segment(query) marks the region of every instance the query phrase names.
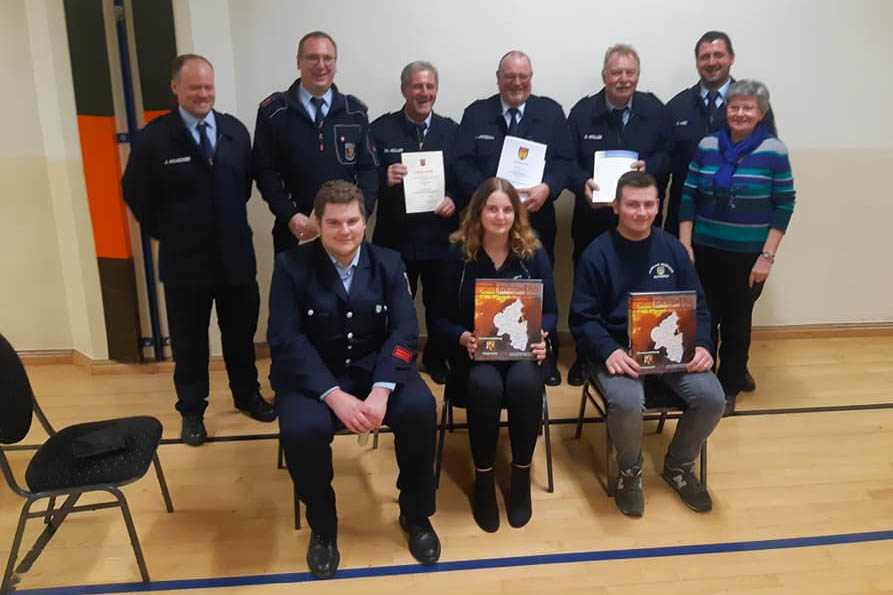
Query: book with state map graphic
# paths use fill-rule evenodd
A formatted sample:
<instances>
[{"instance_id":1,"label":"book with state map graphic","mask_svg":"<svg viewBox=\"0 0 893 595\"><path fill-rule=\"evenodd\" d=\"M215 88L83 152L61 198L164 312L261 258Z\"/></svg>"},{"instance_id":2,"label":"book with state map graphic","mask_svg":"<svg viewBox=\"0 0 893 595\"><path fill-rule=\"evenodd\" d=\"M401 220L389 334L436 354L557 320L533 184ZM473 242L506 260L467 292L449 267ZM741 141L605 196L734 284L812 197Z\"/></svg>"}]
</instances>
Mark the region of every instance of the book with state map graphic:
<instances>
[{"instance_id":1,"label":"book with state map graphic","mask_svg":"<svg viewBox=\"0 0 893 595\"><path fill-rule=\"evenodd\" d=\"M640 366L640 374L652 374L684 370L686 365L694 357L697 319L696 315L697 297L695 291L675 291L673 292L631 292L628 297L628 329L630 354Z\"/></svg>"},{"instance_id":2,"label":"book with state map graphic","mask_svg":"<svg viewBox=\"0 0 893 595\"><path fill-rule=\"evenodd\" d=\"M542 312L542 281L537 279L477 279L475 285L474 330L478 345L474 359L480 361L535 359L530 350L530 345L541 341Z\"/></svg>"}]
</instances>

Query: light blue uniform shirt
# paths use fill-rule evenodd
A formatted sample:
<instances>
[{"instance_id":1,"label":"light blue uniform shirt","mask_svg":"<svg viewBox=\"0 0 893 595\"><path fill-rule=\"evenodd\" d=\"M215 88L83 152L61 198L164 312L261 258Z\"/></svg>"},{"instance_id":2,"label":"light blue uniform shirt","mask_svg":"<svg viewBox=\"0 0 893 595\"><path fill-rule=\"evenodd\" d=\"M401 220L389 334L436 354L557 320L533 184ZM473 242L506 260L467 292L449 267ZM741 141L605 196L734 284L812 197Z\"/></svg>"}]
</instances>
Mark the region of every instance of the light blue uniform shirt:
<instances>
[{"instance_id":1,"label":"light blue uniform shirt","mask_svg":"<svg viewBox=\"0 0 893 595\"><path fill-rule=\"evenodd\" d=\"M502 113L507 126L507 127L511 127L511 118L509 112L510 106L507 104L500 97L500 101L502 108ZM526 106L526 102L516 107L518 111L517 120L519 124L523 117Z\"/></svg>"},{"instance_id":2,"label":"light blue uniform shirt","mask_svg":"<svg viewBox=\"0 0 893 595\"><path fill-rule=\"evenodd\" d=\"M301 84L298 89L298 99L309 115L311 120L315 122L316 112L316 108L311 101L313 95ZM332 103L333 92L331 86L322 97L324 103L321 108L322 109L323 119L327 115Z\"/></svg>"},{"instance_id":3,"label":"light blue uniform shirt","mask_svg":"<svg viewBox=\"0 0 893 595\"><path fill-rule=\"evenodd\" d=\"M200 120L186 111L180 106L177 107L186 127L196 144L200 145L200 139L197 125L203 121L208 125L206 132L211 145L212 152L216 151L217 133L216 121L213 110L209 111L204 120Z\"/></svg>"}]
</instances>

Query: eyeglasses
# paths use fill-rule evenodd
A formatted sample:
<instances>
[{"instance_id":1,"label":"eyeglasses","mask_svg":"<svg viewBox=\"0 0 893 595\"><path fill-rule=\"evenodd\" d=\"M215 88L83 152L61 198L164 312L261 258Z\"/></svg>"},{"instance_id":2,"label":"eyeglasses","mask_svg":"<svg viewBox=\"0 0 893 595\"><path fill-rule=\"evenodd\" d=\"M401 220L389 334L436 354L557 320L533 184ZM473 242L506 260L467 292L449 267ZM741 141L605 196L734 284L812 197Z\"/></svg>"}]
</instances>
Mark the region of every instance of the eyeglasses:
<instances>
[{"instance_id":1,"label":"eyeglasses","mask_svg":"<svg viewBox=\"0 0 893 595\"><path fill-rule=\"evenodd\" d=\"M315 64L321 62L326 66L330 66L334 64L337 58L334 56L328 55L311 54L302 56L299 58L309 64Z\"/></svg>"},{"instance_id":2,"label":"eyeglasses","mask_svg":"<svg viewBox=\"0 0 893 595\"><path fill-rule=\"evenodd\" d=\"M514 74L500 73L500 77L506 80L512 81L516 80L520 82L525 83L531 79L532 75L530 74Z\"/></svg>"}]
</instances>

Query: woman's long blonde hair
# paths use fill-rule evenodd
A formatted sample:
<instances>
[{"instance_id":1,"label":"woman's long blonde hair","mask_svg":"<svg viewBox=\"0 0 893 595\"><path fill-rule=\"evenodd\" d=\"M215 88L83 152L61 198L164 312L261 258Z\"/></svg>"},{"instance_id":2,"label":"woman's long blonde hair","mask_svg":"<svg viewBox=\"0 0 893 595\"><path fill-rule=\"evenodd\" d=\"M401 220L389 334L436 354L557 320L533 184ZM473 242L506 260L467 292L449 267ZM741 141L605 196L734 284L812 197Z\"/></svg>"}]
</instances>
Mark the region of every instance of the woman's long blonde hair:
<instances>
[{"instance_id":1,"label":"woman's long blonde hair","mask_svg":"<svg viewBox=\"0 0 893 595\"><path fill-rule=\"evenodd\" d=\"M450 241L461 244L463 255L466 261L472 261L476 259L481 248L484 232L481 220L481 214L488 199L494 192L503 191L509 198L514 211L514 220L509 232L508 240L510 253L521 259L531 259L535 250L540 244L536 233L530 225L527 213L516 190L511 183L504 179L496 177L491 177L483 182L474 193L462 219L459 229L451 234Z\"/></svg>"}]
</instances>

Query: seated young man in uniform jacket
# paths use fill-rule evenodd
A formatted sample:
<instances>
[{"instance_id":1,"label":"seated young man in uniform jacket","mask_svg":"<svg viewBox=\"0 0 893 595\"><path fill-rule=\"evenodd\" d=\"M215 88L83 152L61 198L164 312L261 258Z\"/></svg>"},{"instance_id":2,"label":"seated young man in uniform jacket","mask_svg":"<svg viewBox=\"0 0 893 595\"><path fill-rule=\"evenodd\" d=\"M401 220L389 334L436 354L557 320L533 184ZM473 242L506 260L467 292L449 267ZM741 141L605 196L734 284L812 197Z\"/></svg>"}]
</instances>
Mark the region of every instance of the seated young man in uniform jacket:
<instances>
[{"instance_id":1,"label":"seated young man in uniform jacket","mask_svg":"<svg viewBox=\"0 0 893 595\"><path fill-rule=\"evenodd\" d=\"M444 355L431 338L433 322L432 309L438 294L439 263L449 247L449 236L458 226L456 205L452 198L455 192L450 164L457 125L453 120L432 112L438 90L438 71L430 62L415 61L406 65L401 72L401 90L406 102L401 110L381 116L371 124L372 136L379 153L379 197L373 243L399 251L405 264L413 296L417 293L420 278L428 339L423 349L422 362L425 370L436 383L444 384L448 371ZM407 213L403 181L409 169L403 162L403 153L442 152L445 181L445 194L432 211Z\"/></svg>"},{"instance_id":2,"label":"seated young man in uniform jacket","mask_svg":"<svg viewBox=\"0 0 893 595\"><path fill-rule=\"evenodd\" d=\"M268 338L272 359L270 377L275 392L282 444L298 498L306 505L306 516L312 532L307 558L311 572L320 579L334 575L339 561L331 444L334 433L342 427L359 434L371 432L386 423L395 433L401 527L408 533L410 553L424 565L438 561L441 545L428 519L435 511L433 464L435 434L435 405L433 396L414 365L419 329L400 254L363 242L366 225L361 190L346 181L334 180L323 184L314 202L314 214L321 238L277 254L271 287Z\"/></svg>"},{"instance_id":3,"label":"seated young man in uniform jacket","mask_svg":"<svg viewBox=\"0 0 893 595\"><path fill-rule=\"evenodd\" d=\"M366 105L355 96L341 93L334 83L337 66L337 47L332 37L320 30L304 35L298 45L297 65L301 75L287 90L274 92L260 103L257 114L253 152L257 186L275 218L273 230L274 250L279 252L311 239L317 235L311 211L315 195L323 182L334 179L346 180L357 184L363 193L367 217L373 212L378 190L376 150L370 135Z\"/></svg>"},{"instance_id":4,"label":"seated young man in uniform jacket","mask_svg":"<svg viewBox=\"0 0 893 595\"><path fill-rule=\"evenodd\" d=\"M164 287L168 325L175 362L174 381L178 400L176 407L183 417L182 440L197 447L207 439L203 418L209 392L208 360L209 356L208 329L212 304L216 305L229 384L236 406L260 421L271 422L276 418L273 408L260 396L255 362L254 339L259 311L259 299L254 248L246 211L252 185L250 138L245 126L234 117L214 110L214 67L202 56L187 54L178 57L173 64L171 86L179 107L149 123L136 135L122 181L124 199L146 233L159 240L159 274Z\"/></svg>"}]
</instances>

